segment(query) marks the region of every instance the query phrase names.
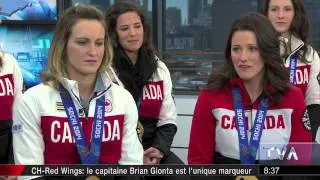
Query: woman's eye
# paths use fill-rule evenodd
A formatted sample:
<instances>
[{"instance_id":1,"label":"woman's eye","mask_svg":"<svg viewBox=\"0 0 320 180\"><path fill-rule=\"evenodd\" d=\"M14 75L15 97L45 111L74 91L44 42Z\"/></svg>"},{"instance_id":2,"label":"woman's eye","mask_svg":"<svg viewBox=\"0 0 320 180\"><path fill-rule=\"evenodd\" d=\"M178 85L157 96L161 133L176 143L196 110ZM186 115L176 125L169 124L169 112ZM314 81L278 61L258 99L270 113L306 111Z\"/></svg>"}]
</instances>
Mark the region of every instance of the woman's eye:
<instances>
[{"instance_id":1,"label":"woman's eye","mask_svg":"<svg viewBox=\"0 0 320 180\"><path fill-rule=\"evenodd\" d=\"M77 44L81 45L85 45L87 43L84 41L78 41Z\"/></svg>"}]
</instances>

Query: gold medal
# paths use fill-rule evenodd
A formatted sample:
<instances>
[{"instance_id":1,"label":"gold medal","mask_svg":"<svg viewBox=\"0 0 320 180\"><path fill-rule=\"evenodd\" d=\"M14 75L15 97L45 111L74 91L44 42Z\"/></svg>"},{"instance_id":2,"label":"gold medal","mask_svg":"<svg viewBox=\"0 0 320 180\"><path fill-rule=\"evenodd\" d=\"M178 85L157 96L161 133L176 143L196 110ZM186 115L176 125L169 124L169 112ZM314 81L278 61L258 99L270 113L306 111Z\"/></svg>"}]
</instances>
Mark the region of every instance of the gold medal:
<instances>
[{"instance_id":1,"label":"gold medal","mask_svg":"<svg viewBox=\"0 0 320 180\"><path fill-rule=\"evenodd\" d=\"M235 180L257 180L259 179L255 176L237 176Z\"/></svg>"},{"instance_id":2,"label":"gold medal","mask_svg":"<svg viewBox=\"0 0 320 180\"><path fill-rule=\"evenodd\" d=\"M85 179L87 180L100 180L100 178L96 176L90 176Z\"/></svg>"},{"instance_id":3,"label":"gold medal","mask_svg":"<svg viewBox=\"0 0 320 180\"><path fill-rule=\"evenodd\" d=\"M144 129L143 125L139 122L138 123L137 128L136 128L138 136L140 140L141 141L142 141L142 137L144 133Z\"/></svg>"}]
</instances>

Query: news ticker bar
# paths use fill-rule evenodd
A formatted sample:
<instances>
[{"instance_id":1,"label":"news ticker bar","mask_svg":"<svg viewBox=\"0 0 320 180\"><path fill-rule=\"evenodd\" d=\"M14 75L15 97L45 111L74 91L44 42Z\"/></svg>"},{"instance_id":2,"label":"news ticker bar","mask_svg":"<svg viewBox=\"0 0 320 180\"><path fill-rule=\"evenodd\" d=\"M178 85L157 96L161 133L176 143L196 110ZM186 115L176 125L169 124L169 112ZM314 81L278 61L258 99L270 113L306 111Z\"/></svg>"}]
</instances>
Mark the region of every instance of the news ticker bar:
<instances>
[{"instance_id":1,"label":"news ticker bar","mask_svg":"<svg viewBox=\"0 0 320 180\"><path fill-rule=\"evenodd\" d=\"M0 175L4 175L19 176L23 175L28 176L112 176L116 175L125 176L265 176L306 175L320 176L320 166L296 166L258 165L241 165L236 164L232 165L159 165L155 166L139 165L0 165Z\"/></svg>"}]
</instances>

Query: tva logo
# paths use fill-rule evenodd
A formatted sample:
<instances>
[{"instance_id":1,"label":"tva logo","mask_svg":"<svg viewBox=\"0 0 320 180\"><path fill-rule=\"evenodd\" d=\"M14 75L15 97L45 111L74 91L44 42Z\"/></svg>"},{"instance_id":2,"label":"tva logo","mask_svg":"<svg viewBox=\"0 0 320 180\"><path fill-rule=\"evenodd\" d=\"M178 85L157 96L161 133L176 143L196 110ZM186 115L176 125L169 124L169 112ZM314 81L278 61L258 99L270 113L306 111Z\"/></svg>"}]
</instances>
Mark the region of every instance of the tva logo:
<instances>
[{"instance_id":1,"label":"tva logo","mask_svg":"<svg viewBox=\"0 0 320 180\"><path fill-rule=\"evenodd\" d=\"M283 147L276 146L262 147L263 151L263 153L266 153L266 156L268 160L274 159L285 160L283 159L290 160L297 160L299 159L295 149L293 146L288 145L284 145Z\"/></svg>"}]
</instances>

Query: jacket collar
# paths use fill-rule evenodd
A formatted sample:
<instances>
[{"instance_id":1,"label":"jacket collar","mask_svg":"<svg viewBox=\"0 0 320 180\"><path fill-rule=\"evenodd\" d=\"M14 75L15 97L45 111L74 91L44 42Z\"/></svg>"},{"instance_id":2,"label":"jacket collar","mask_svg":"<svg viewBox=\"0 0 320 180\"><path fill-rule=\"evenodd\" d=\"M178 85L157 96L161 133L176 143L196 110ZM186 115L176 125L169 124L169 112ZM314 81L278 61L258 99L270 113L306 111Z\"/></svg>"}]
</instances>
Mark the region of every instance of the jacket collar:
<instances>
[{"instance_id":1,"label":"jacket collar","mask_svg":"<svg viewBox=\"0 0 320 180\"><path fill-rule=\"evenodd\" d=\"M289 56L290 56L295 53L299 50L304 46L304 42L295 36L293 35L290 36L291 42L291 52ZM282 36L281 35L279 39L284 41L287 44L289 41L289 39ZM283 55L284 50L285 50L283 46L281 46L281 51Z\"/></svg>"},{"instance_id":2,"label":"jacket collar","mask_svg":"<svg viewBox=\"0 0 320 180\"><path fill-rule=\"evenodd\" d=\"M299 50L304 46L304 42L298 38L293 35L291 35L291 45L292 53L290 54L293 54Z\"/></svg>"},{"instance_id":3,"label":"jacket collar","mask_svg":"<svg viewBox=\"0 0 320 180\"><path fill-rule=\"evenodd\" d=\"M245 90L246 91L243 80L239 78L235 78L230 80L230 84L229 84L231 87L236 85L240 87L241 90Z\"/></svg>"},{"instance_id":4,"label":"jacket collar","mask_svg":"<svg viewBox=\"0 0 320 180\"><path fill-rule=\"evenodd\" d=\"M250 106L251 102L250 97L245 87L243 80L239 78L235 78L230 80L230 85L229 83L231 90L233 86L238 86L240 89L240 91L242 102L244 106L245 107L246 107Z\"/></svg>"},{"instance_id":5,"label":"jacket collar","mask_svg":"<svg viewBox=\"0 0 320 180\"><path fill-rule=\"evenodd\" d=\"M97 95L98 96L102 93L106 91L111 85L111 83L107 81L108 77L107 77L106 73L99 73L97 77L97 79L95 84L94 91ZM76 96L80 99L80 97L78 83L77 81L66 78L63 78L61 83L68 91Z\"/></svg>"},{"instance_id":6,"label":"jacket collar","mask_svg":"<svg viewBox=\"0 0 320 180\"><path fill-rule=\"evenodd\" d=\"M235 79L231 79L229 83L229 86L232 90L232 87L236 85L237 86L240 88L242 99L244 103L244 106L247 106L251 104L250 97L245 87L243 80L239 78L233 78ZM272 88L270 83L266 83L264 86L264 88L262 94L258 97L254 103L259 102L262 97L263 96L267 97L269 101L272 101L272 96L266 93L263 93L271 90L271 88Z\"/></svg>"}]
</instances>

